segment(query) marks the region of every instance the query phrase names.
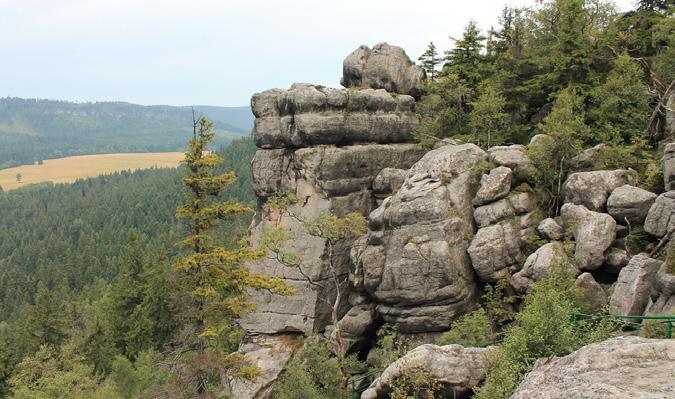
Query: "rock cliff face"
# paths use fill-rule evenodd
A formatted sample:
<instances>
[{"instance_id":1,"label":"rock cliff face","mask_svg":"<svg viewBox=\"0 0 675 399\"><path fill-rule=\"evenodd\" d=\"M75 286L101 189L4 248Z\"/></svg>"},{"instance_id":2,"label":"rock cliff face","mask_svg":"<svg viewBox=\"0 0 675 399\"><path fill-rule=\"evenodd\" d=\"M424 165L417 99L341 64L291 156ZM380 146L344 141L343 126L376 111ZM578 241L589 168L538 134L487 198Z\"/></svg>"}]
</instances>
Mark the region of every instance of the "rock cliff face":
<instances>
[{"instance_id":1,"label":"rock cliff face","mask_svg":"<svg viewBox=\"0 0 675 399\"><path fill-rule=\"evenodd\" d=\"M275 259L267 258L249 266L253 270L284 279L294 290L294 295L285 297L262 293L253 293L257 309L240 321L248 335L241 349L251 361L260 367L265 375L252 384L235 380L229 381L231 394L239 398L263 398L269 396L269 385L278 376L294 347L287 343L307 335L323 332L330 320L330 309L327 304L336 294L335 289L318 289L306 277L319 284L329 278L329 270L317 264L328 257L325 240L307 233L302 223L327 212L342 216L350 212L359 212L365 216L375 208L379 199L401 185L398 176L423 156L425 151L413 143L412 133L419 124L419 117L414 113L415 101L413 97L400 93L391 93L381 88L334 89L308 84L293 84L289 90L274 89L255 94L250 103L256 119L252 137L259 148L252 163L254 190L259 202L250 231L252 245L261 245L265 231L270 227L278 227L290 235L284 250L298 255L305 266L302 274L297 269L284 266ZM343 240L333 248L332 258L340 278L346 286L351 263L349 256L353 240ZM291 195L296 199L283 214L269 209L264 205L271 197ZM346 325L354 326L363 314L352 312L357 321ZM374 56L367 64L369 68L378 57ZM400 86L390 85L385 88L392 90ZM342 315L347 311L347 307L338 310ZM390 46L388 51L398 52ZM383 171L393 171L385 176ZM377 175L381 178L374 184Z\"/></svg>"}]
</instances>

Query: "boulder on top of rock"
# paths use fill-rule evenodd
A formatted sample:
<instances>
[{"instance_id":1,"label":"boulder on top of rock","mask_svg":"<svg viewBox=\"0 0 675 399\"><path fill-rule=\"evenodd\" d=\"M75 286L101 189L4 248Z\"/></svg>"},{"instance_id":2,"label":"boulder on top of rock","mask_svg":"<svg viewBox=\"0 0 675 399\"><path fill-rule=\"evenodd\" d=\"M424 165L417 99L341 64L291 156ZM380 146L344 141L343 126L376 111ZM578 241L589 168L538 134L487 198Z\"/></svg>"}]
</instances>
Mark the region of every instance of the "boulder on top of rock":
<instances>
[{"instance_id":1,"label":"boulder on top of rock","mask_svg":"<svg viewBox=\"0 0 675 399\"><path fill-rule=\"evenodd\" d=\"M600 171L580 172L570 174L564 184L565 202L577 205L583 205L588 209L592 211L604 210L609 194L615 189L626 184L631 185L635 185L635 179L633 175L626 170L598 170Z\"/></svg>"},{"instance_id":2,"label":"boulder on top of rock","mask_svg":"<svg viewBox=\"0 0 675 399\"><path fill-rule=\"evenodd\" d=\"M658 237L662 237L668 233L675 229L675 190L671 190L658 196L658 197L650 209L644 223L644 229L649 233Z\"/></svg>"},{"instance_id":3,"label":"boulder on top of rock","mask_svg":"<svg viewBox=\"0 0 675 399\"><path fill-rule=\"evenodd\" d=\"M442 386L444 397L463 399L471 396L472 389L484 380L486 371L482 356L489 348L465 348L459 345L451 345L441 346L426 344L414 349L387 367L381 375L370 386L362 395L360 399L381 399L388 398L391 392L392 385L397 379L410 372L421 369L425 370L430 374L430 378Z\"/></svg>"},{"instance_id":4,"label":"boulder on top of rock","mask_svg":"<svg viewBox=\"0 0 675 399\"><path fill-rule=\"evenodd\" d=\"M606 251L612 244L616 235L616 223L614 219L607 214L590 211L583 205L575 205L568 203L561 208L561 216L565 227L572 230L575 240L575 258L580 269L583 270L594 270L600 267L606 259Z\"/></svg>"},{"instance_id":5,"label":"boulder on top of rock","mask_svg":"<svg viewBox=\"0 0 675 399\"><path fill-rule=\"evenodd\" d=\"M582 151L577 155L570 160L570 170L574 172L589 171L593 170L596 164L597 158L599 154L603 149L608 146L605 144L599 144L595 146Z\"/></svg>"},{"instance_id":6,"label":"boulder on top of rock","mask_svg":"<svg viewBox=\"0 0 675 399\"><path fill-rule=\"evenodd\" d=\"M552 218L547 218L542 220L537 227L537 231L541 234L542 237L551 240L562 240L564 233L564 229Z\"/></svg>"},{"instance_id":7,"label":"boulder on top of rock","mask_svg":"<svg viewBox=\"0 0 675 399\"><path fill-rule=\"evenodd\" d=\"M613 339L585 346L567 356L541 359L536 362L533 370L526 375L511 399L557 399L561 398L572 399L662 399L675 397L675 385L672 372L675 368L675 340L671 339L656 340L637 337L619 337Z\"/></svg>"},{"instance_id":8,"label":"boulder on top of rock","mask_svg":"<svg viewBox=\"0 0 675 399\"><path fill-rule=\"evenodd\" d=\"M623 185L613 190L607 201L607 211L618 223L625 223L626 219L630 223L639 224L643 223L653 203L654 203L658 195L643 189L629 185Z\"/></svg>"},{"instance_id":9,"label":"boulder on top of rock","mask_svg":"<svg viewBox=\"0 0 675 399\"><path fill-rule=\"evenodd\" d=\"M371 49L363 44L346 57L343 63L343 75L340 83L345 87L367 87L386 90L393 93L408 94L418 98L421 94L420 86L426 77L425 70L413 63L402 48L384 43L379 43Z\"/></svg>"},{"instance_id":10,"label":"boulder on top of rock","mask_svg":"<svg viewBox=\"0 0 675 399\"><path fill-rule=\"evenodd\" d=\"M630 258L626 250L619 248L614 247L610 247L606 253L606 259L604 267L603 265L603 270L614 275L618 275L623 267L627 265L630 259Z\"/></svg>"},{"instance_id":11,"label":"boulder on top of rock","mask_svg":"<svg viewBox=\"0 0 675 399\"><path fill-rule=\"evenodd\" d=\"M481 178L480 187L473 201L474 205L482 205L505 197L510 192L511 186L512 170L503 166L490 170L489 174L484 174Z\"/></svg>"},{"instance_id":12,"label":"boulder on top of rock","mask_svg":"<svg viewBox=\"0 0 675 399\"><path fill-rule=\"evenodd\" d=\"M375 308L373 304L363 304L359 305L353 306L338 323L345 347L344 350L348 351L354 346L358 344L368 337L369 334L375 320ZM331 339L335 340L334 333Z\"/></svg>"},{"instance_id":13,"label":"boulder on top of rock","mask_svg":"<svg viewBox=\"0 0 675 399\"><path fill-rule=\"evenodd\" d=\"M525 153L525 147L522 145L517 145L503 146L496 146L492 147L488 150L489 156L489 160L498 166L504 166L510 168L517 180L524 181L531 181L537 176L537 171L529 157Z\"/></svg>"},{"instance_id":14,"label":"boulder on top of rock","mask_svg":"<svg viewBox=\"0 0 675 399\"><path fill-rule=\"evenodd\" d=\"M574 264L568 257L562 243L558 242L552 242L544 245L539 248L527 258L522 269L511 277L511 284L518 292L527 293L531 292L534 282L541 280L547 277L552 270L557 267L563 270L573 272L576 276L579 272Z\"/></svg>"},{"instance_id":15,"label":"boulder on top of rock","mask_svg":"<svg viewBox=\"0 0 675 399\"><path fill-rule=\"evenodd\" d=\"M495 282L507 276L511 273L515 271L523 255L521 247L521 227L518 218L513 218L508 220L479 229L467 250L471 259L472 265L481 280L485 282Z\"/></svg>"},{"instance_id":16,"label":"boulder on top of rock","mask_svg":"<svg viewBox=\"0 0 675 399\"><path fill-rule=\"evenodd\" d=\"M610 313L620 315L642 315L648 305L650 298L656 291L656 276L662 262L658 260L650 258L647 254L642 253L632 257L627 266L624 267L619 274L618 279L610 300Z\"/></svg>"}]
</instances>

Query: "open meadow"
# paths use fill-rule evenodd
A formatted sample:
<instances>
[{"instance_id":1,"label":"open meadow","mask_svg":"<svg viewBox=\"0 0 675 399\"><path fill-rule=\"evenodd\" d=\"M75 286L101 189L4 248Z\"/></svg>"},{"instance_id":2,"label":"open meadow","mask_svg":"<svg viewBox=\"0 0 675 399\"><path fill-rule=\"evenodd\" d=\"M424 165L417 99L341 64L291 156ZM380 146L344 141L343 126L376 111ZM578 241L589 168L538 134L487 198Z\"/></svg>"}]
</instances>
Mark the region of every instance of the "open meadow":
<instances>
[{"instance_id":1,"label":"open meadow","mask_svg":"<svg viewBox=\"0 0 675 399\"><path fill-rule=\"evenodd\" d=\"M41 165L26 165L0 170L0 186L5 190L10 190L36 183L45 182L63 183L72 182L80 178L92 177L124 170L133 170L151 168L176 167L185 155L180 152L159 152L157 153L128 153L106 154L76 156L47 160Z\"/></svg>"}]
</instances>

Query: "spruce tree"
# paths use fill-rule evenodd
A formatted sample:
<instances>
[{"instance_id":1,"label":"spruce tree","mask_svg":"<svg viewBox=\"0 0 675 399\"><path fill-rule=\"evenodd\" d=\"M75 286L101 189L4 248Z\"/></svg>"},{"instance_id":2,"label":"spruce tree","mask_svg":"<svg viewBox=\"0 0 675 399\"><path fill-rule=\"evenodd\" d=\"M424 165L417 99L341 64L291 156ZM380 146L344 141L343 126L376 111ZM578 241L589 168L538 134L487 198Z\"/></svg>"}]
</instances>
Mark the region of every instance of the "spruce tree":
<instances>
[{"instance_id":1,"label":"spruce tree","mask_svg":"<svg viewBox=\"0 0 675 399\"><path fill-rule=\"evenodd\" d=\"M253 307L247 294L249 289L264 289L278 293L289 293L289 288L279 280L250 272L243 264L264 256L264 250L254 249L243 243L238 248L227 250L215 244L211 233L222 219L252 211L236 202L219 202L218 197L222 190L234 183L236 179L234 173L216 174L214 169L224 160L218 155L210 151L208 146L214 138L213 124L202 115L193 125L193 136L183 162L185 166L185 203L177 209L177 216L187 220L187 235L182 242L188 253L179 259L176 265L179 276L181 327L176 340L176 358L177 388L186 398L215 398L220 390L221 373L225 371L236 377L255 378L256 369L244 363L242 357L231 353L237 349L241 333L236 320Z\"/></svg>"},{"instance_id":2,"label":"spruce tree","mask_svg":"<svg viewBox=\"0 0 675 399\"><path fill-rule=\"evenodd\" d=\"M484 50L486 37L482 35L475 21L471 20L466 26L461 39L456 39L451 37L455 47L445 53L446 66L448 70L456 74L473 89L477 87L479 83L484 77L480 68L483 59L482 50Z\"/></svg>"},{"instance_id":3,"label":"spruce tree","mask_svg":"<svg viewBox=\"0 0 675 399\"><path fill-rule=\"evenodd\" d=\"M436 68L439 64L441 60L440 59L435 45L432 41L427 45L427 50L417 59L421 62L421 66L425 69L428 77L432 80L434 80L436 73Z\"/></svg>"},{"instance_id":4,"label":"spruce tree","mask_svg":"<svg viewBox=\"0 0 675 399\"><path fill-rule=\"evenodd\" d=\"M495 145L501 145L504 141L509 115L503 111L506 104L506 100L493 82L483 82L479 88L479 95L477 99L470 103L472 109L469 115L469 124L472 129L477 144L487 149Z\"/></svg>"}]
</instances>

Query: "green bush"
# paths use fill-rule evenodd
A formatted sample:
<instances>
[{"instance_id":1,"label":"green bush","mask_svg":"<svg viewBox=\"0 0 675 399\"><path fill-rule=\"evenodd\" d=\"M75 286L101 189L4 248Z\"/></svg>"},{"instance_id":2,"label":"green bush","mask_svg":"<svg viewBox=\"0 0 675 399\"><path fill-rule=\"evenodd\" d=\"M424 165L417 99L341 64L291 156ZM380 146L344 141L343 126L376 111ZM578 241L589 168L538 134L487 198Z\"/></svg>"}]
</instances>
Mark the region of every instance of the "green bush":
<instances>
[{"instance_id":1,"label":"green bush","mask_svg":"<svg viewBox=\"0 0 675 399\"><path fill-rule=\"evenodd\" d=\"M421 368L417 368L405 373L394 381L391 386L391 390L390 399L432 399L441 398L442 391L442 387L440 383L434 380L427 370Z\"/></svg>"},{"instance_id":2,"label":"green bush","mask_svg":"<svg viewBox=\"0 0 675 399\"><path fill-rule=\"evenodd\" d=\"M609 338L609 329L602 323L596 324L574 324L569 315L582 309L582 297L574 284L574 276L554 269L548 277L536 283L532 294L526 298L524 310L516 316L516 324L506 330L501 346L489 352L485 358L488 371L484 385L475 389L475 399L497 399L510 397L522 378L531 368L537 358L566 355L586 344Z\"/></svg>"},{"instance_id":3,"label":"green bush","mask_svg":"<svg viewBox=\"0 0 675 399\"><path fill-rule=\"evenodd\" d=\"M451 330L443 334L437 341L438 345L458 344L467 347L484 347L494 343L494 335L491 322L485 310L481 307L474 311L461 317L452 323Z\"/></svg>"}]
</instances>

